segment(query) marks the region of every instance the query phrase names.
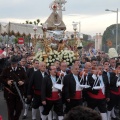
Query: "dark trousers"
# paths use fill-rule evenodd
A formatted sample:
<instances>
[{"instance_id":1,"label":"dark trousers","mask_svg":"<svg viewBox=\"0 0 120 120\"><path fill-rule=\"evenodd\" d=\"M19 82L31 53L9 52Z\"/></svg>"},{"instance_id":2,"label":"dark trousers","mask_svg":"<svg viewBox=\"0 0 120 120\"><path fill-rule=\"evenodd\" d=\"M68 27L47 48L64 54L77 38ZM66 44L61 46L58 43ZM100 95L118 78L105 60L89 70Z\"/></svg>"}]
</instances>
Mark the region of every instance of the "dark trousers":
<instances>
[{"instance_id":1,"label":"dark trousers","mask_svg":"<svg viewBox=\"0 0 120 120\"><path fill-rule=\"evenodd\" d=\"M77 106L82 105L82 99L76 100L78 99L70 99L70 102L65 101L67 102L65 102L66 107L64 111L65 115L66 114L73 108Z\"/></svg>"},{"instance_id":2,"label":"dark trousers","mask_svg":"<svg viewBox=\"0 0 120 120\"><path fill-rule=\"evenodd\" d=\"M111 111L112 110L114 106L118 104L118 106L120 102L120 95L116 95L111 93L110 96L110 101L108 103L108 108L107 106L108 111ZM119 110L120 110L120 106L119 106Z\"/></svg>"},{"instance_id":3,"label":"dark trousers","mask_svg":"<svg viewBox=\"0 0 120 120\"><path fill-rule=\"evenodd\" d=\"M106 99L95 99L88 97L87 104L89 108L94 109L95 109L97 106L101 114L102 113L106 113L107 111L106 105L107 105Z\"/></svg>"},{"instance_id":4,"label":"dark trousers","mask_svg":"<svg viewBox=\"0 0 120 120\"><path fill-rule=\"evenodd\" d=\"M41 96L39 95L34 94L32 104L32 108L36 109L40 107L38 106L42 106L41 100Z\"/></svg>"},{"instance_id":5,"label":"dark trousers","mask_svg":"<svg viewBox=\"0 0 120 120\"><path fill-rule=\"evenodd\" d=\"M14 95L10 93L7 94L9 95L5 97L7 105L8 111L8 120L19 120L19 118L21 114L22 108L23 110L23 105L21 101L19 96L18 95Z\"/></svg>"},{"instance_id":6,"label":"dark trousers","mask_svg":"<svg viewBox=\"0 0 120 120\"><path fill-rule=\"evenodd\" d=\"M44 107L44 109L42 113L44 115L48 115L50 110L51 110L54 105L54 110L58 116L63 116L63 109L62 100L60 99L58 100L53 100L55 101L47 100L46 101L46 105L42 106Z\"/></svg>"}]
</instances>

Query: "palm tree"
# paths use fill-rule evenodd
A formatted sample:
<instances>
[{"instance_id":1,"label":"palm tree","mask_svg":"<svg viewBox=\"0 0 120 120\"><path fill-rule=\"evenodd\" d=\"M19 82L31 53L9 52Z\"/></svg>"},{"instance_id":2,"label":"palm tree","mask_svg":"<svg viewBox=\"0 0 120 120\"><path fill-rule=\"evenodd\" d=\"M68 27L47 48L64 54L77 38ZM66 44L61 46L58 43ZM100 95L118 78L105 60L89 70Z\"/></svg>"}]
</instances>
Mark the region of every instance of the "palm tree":
<instances>
[{"instance_id":1,"label":"palm tree","mask_svg":"<svg viewBox=\"0 0 120 120\"><path fill-rule=\"evenodd\" d=\"M35 26L37 24L35 20L34 23Z\"/></svg>"},{"instance_id":2,"label":"palm tree","mask_svg":"<svg viewBox=\"0 0 120 120\"><path fill-rule=\"evenodd\" d=\"M37 21L37 26L40 22L40 19L35 20Z\"/></svg>"},{"instance_id":3,"label":"palm tree","mask_svg":"<svg viewBox=\"0 0 120 120\"><path fill-rule=\"evenodd\" d=\"M33 24L34 23L30 21L29 24Z\"/></svg>"},{"instance_id":4,"label":"palm tree","mask_svg":"<svg viewBox=\"0 0 120 120\"><path fill-rule=\"evenodd\" d=\"M26 24L29 24L29 21L26 21Z\"/></svg>"}]
</instances>

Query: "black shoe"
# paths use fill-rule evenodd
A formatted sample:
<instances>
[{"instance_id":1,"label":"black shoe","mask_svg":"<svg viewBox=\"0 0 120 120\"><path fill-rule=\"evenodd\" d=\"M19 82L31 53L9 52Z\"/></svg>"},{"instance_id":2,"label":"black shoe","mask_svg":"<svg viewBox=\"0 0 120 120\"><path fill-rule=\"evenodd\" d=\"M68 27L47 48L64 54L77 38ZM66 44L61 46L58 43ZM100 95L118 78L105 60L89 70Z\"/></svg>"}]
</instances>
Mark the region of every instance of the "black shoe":
<instances>
[{"instance_id":1,"label":"black shoe","mask_svg":"<svg viewBox=\"0 0 120 120\"><path fill-rule=\"evenodd\" d=\"M27 117L27 115L23 115L22 118L22 119L26 119Z\"/></svg>"}]
</instances>

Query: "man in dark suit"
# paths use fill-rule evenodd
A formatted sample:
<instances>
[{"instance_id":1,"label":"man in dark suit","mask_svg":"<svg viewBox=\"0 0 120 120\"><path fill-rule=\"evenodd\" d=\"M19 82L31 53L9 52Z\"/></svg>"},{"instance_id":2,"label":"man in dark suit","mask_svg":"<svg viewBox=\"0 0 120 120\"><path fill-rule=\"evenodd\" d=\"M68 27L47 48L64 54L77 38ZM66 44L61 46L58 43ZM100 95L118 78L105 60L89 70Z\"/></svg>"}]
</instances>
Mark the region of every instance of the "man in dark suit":
<instances>
[{"instance_id":1,"label":"man in dark suit","mask_svg":"<svg viewBox=\"0 0 120 120\"><path fill-rule=\"evenodd\" d=\"M16 82L17 86L20 91L21 95L25 94L24 93L24 84L27 78L27 77L23 68L22 67L18 67L18 61L14 55L11 59L11 66L4 69L2 73L2 83L3 83L5 87L4 88L4 96L7 104L8 112L8 120L19 120L19 116L20 117L23 106L22 102L18 93L14 84L12 83L15 82Z\"/></svg>"},{"instance_id":2,"label":"man in dark suit","mask_svg":"<svg viewBox=\"0 0 120 120\"><path fill-rule=\"evenodd\" d=\"M25 98L26 96L25 100L26 104L24 105L26 106L24 112L22 119L26 119L27 117L27 115L30 103L31 103L32 99L32 97L31 98L31 99L28 100L27 97L27 93L28 87L31 77L34 72L38 70L39 66L39 61L35 59L33 61L33 66L34 67L27 69L26 73L28 78L27 82L25 84ZM32 111L34 112L32 113L36 113L36 108L35 111L33 107ZM31 96L32 96L33 96L33 92L31 88ZM23 60L23 59L22 58L22 60ZM34 115L35 115L36 114L34 114Z\"/></svg>"},{"instance_id":3,"label":"man in dark suit","mask_svg":"<svg viewBox=\"0 0 120 120\"><path fill-rule=\"evenodd\" d=\"M28 99L31 99L31 91L33 90L34 91L33 95L32 110L32 120L36 120L36 111L39 107L40 112L40 116L43 109L41 101L41 89L42 81L45 75L46 77L47 73L45 72L46 70L46 64L44 62L40 62L39 65L39 70L35 71L32 75L29 82L28 91Z\"/></svg>"},{"instance_id":4,"label":"man in dark suit","mask_svg":"<svg viewBox=\"0 0 120 120\"><path fill-rule=\"evenodd\" d=\"M106 102L109 101L109 85L108 78L107 74L106 69L109 69L107 65L106 68L105 67L102 74L101 71L97 70L94 70L89 73L88 72L87 79L90 86L91 87L87 89L87 103L89 108L94 109L95 109L97 106L99 110L102 117L102 120L107 120L107 116L106 112L107 114ZM87 62L89 63L85 63L91 65L91 63Z\"/></svg>"},{"instance_id":5,"label":"man in dark suit","mask_svg":"<svg viewBox=\"0 0 120 120\"><path fill-rule=\"evenodd\" d=\"M58 71L57 72L57 77L59 77L61 81L61 84L63 84L63 80L64 76L68 74L67 67L67 63L64 61L63 60L60 64L59 68L61 69ZM52 110L50 111L48 116L48 120L51 120L53 117L53 120L56 119L57 116L54 110L54 108L52 112ZM65 101L64 98L65 95L63 91L62 94L62 99L63 105ZM65 106L64 107L65 109Z\"/></svg>"},{"instance_id":6,"label":"man in dark suit","mask_svg":"<svg viewBox=\"0 0 120 120\"><path fill-rule=\"evenodd\" d=\"M111 58L109 61L110 65L110 70L111 72L116 69L116 62L115 58Z\"/></svg>"},{"instance_id":7,"label":"man in dark suit","mask_svg":"<svg viewBox=\"0 0 120 120\"><path fill-rule=\"evenodd\" d=\"M66 113L74 107L81 105L82 105L82 89L80 87L80 83L79 70L79 66L74 65L71 67L71 71L72 73L65 76L64 78L63 85L64 85L63 90L65 95L66 105L65 113Z\"/></svg>"},{"instance_id":8,"label":"man in dark suit","mask_svg":"<svg viewBox=\"0 0 120 120\"><path fill-rule=\"evenodd\" d=\"M26 72L28 68L27 67L27 63L26 58L22 58L19 63L19 64L25 71Z\"/></svg>"},{"instance_id":9,"label":"man in dark suit","mask_svg":"<svg viewBox=\"0 0 120 120\"><path fill-rule=\"evenodd\" d=\"M120 112L120 107L119 103L120 105L120 63L117 63L116 68L116 72L111 72L110 75L110 84L109 82L110 86L110 101L108 103L108 108L107 106L108 112L107 111L108 114L108 119L111 119L111 113L113 108L116 106L114 105L119 105L119 109ZM115 115L114 117L113 114L112 117L113 117L115 118L113 119L117 119Z\"/></svg>"},{"instance_id":10,"label":"man in dark suit","mask_svg":"<svg viewBox=\"0 0 120 120\"><path fill-rule=\"evenodd\" d=\"M48 70L49 70L50 75L45 77L42 82L42 86L41 93L42 104L44 105L44 109L42 113L43 114L42 116L42 120L46 120L47 116L54 105L54 109L56 113L58 116L58 120L62 120L63 118L63 108L62 101L59 88L57 88L58 84L58 82L61 82L59 81L58 81L56 76L57 70L56 66L54 65L52 66L50 66Z\"/></svg>"}]
</instances>

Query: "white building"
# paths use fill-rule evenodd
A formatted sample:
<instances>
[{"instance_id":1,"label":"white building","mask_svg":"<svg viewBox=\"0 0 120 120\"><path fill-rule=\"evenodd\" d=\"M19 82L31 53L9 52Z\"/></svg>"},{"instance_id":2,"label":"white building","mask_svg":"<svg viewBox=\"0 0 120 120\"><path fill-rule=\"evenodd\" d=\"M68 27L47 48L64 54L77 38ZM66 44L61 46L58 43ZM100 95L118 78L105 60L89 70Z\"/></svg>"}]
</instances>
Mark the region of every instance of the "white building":
<instances>
[{"instance_id":1,"label":"white building","mask_svg":"<svg viewBox=\"0 0 120 120\"><path fill-rule=\"evenodd\" d=\"M102 50L102 36L100 32L99 34L97 33L95 37L95 49L98 50Z\"/></svg>"}]
</instances>

